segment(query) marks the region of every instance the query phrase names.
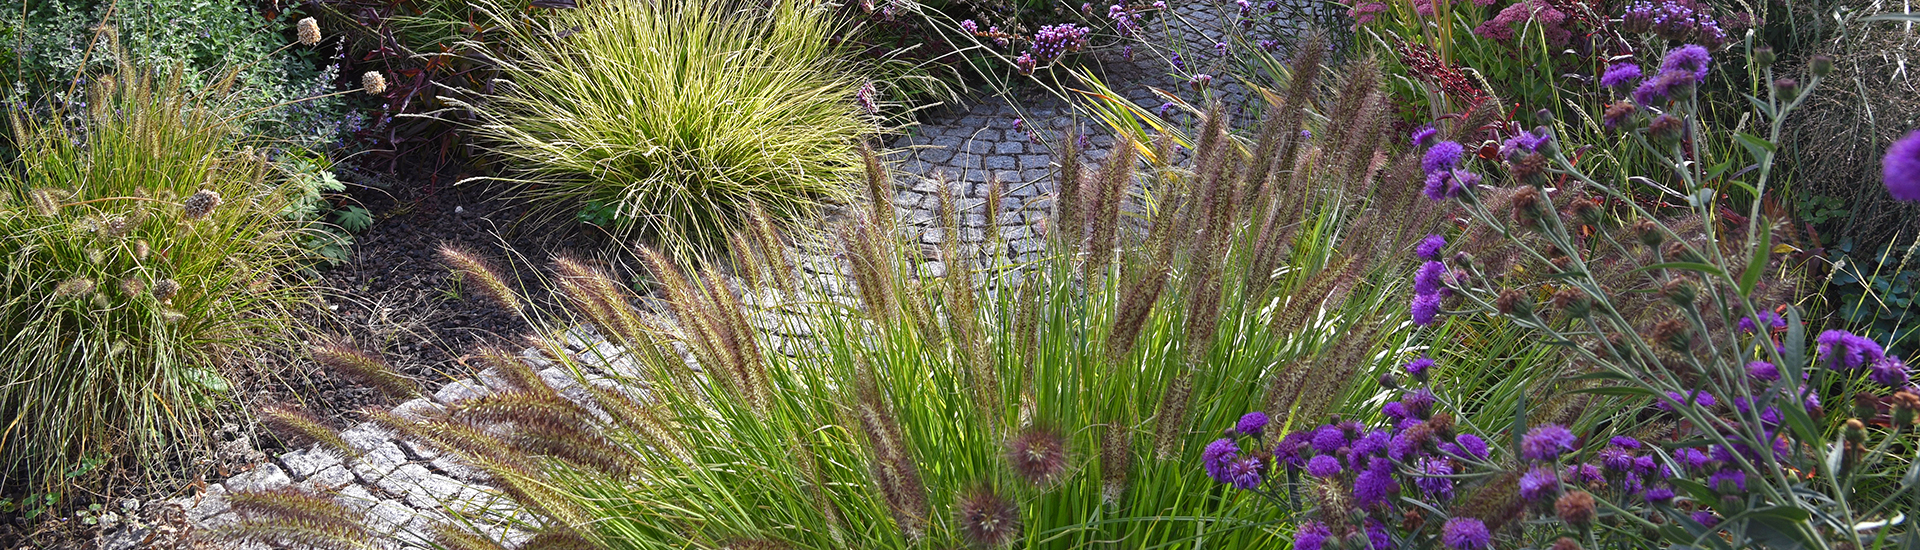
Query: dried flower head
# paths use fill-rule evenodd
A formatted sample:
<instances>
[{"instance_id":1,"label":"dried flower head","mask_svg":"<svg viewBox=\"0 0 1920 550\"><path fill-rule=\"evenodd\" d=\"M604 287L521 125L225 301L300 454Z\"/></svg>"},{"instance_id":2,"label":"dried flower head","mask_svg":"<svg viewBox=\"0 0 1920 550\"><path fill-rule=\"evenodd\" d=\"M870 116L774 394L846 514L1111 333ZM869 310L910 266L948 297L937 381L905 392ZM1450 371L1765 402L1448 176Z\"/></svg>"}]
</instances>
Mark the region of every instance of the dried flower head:
<instances>
[{"instance_id":1,"label":"dried flower head","mask_svg":"<svg viewBox=\"0 0 1920 550\"><path fill-rule=\"evenodd\" d=\"M210 215L215 208L222 204L223 199L217 192L207 189L202 189L187 198L182 204L182 212L186 219L192 221L200 220Z\"/></svg>"},{"instance_id":2,"label":"dried flower head","mask_svg":"<svg viewBox=\"0 0 1920 550\"><path fill-rule=\"evenodd\" d=\"M322 38L321 32L317 21L311 17L306 17L301 19L296 23L297 35L299 43L306 46L313 46L318 44Z\"/></svg>"},{"instance_id":3,"label":"dried flower head","mask_svg":"<svg viewBox=\"0 0 1920 550\"><path fill-rule=\"evenodd\" d=\"M89 294L94 290L95 284L93 280L83 277L76 277L65 280L55 287L53 294L54 299L64 299Z\"/></svg>"},{"instance_id":4,"label":"dried flower head","mask_svg":"<svg viewBox=\"0 0 1920 550\"><path fill-rule=\"evenodd\" d=\"M1678 276L1669 280L1662 286L1661 295L1676 305L1683 306L1691 305L1698 296L1698 287L1688 277Z\"/></svg>"},{"instance_id":5,"label":"dried flower head","mask_svg":"<svg viewBox=\"0 0 1920 550\"><path fill-rule=\"evenodd\" d=\"M44 216L56 216L62 207L62 203L56 191L46 188L35 188L29 192L29 198L32 206L37 213Z\"/></svg>"},{"instance_id":6,"label":"dried flower head","mask_svg":"<svg viewBox=\"0 0 1920 550\"><path fill-rule=\"evenodd\" d=\"M1068 462L1064 439L1056 430L1037 426L1027 428L1008 442L1006 456L1011 469L1023 479L1038 486L1053 482L1066 468Z\"/></svg>"},{"instance_id":7,"label":"dried flower head","mask_svg":"<svg viewBox=\"0 0 1920 550\"><path fill-rule=\"evenodd\" d=\"M1568 318L1583 318L1590 313L1593 300L1585 291L1578 288L1569 286L1561 289L1552 296L1552 305Z\"/></svg>"},{"instance_id":8,"label":"dried flower head","mask_svg":"<svg viewBox=\"0 0 1920 550\"><path fill-rule=\"evenodd\" d=\"M1664 241L1666 236L1659 228L1657 223L1649 219L1640 219L1631 226L1631 231L1640 243L1650 248L1658 248Z\"/></svg>"},{"instance_id":9,"label":"dried flower head","mask_svg":"<svg viewBox=\"0 0 1920 550\"><path fill-rule=\"evenodd\" d=\"M1534 305L1526 292L1518 289L1507 288L1501 290L1495 301L1495 307L1500 313L1521 318L1526 318L1532 315Z\"/></svg>"},{"instance_id":10,"label":"dried flower head","mask_svg":"<svg viewBox=\"0 0 1920 550\"><path fill-rule=\"evenodd\" d=\"M1583 550L1582 546L1577 542L1571 538L1565 537L1560 537L1550 546L1550 550Z\"/></svg>"},{"instance_id":11,"label":"dried flower head","mask_svg":"<svg viewBox=\"0 0 1920 550\"><path fill-rule=\"evenodd\" d=\"M955 506L956 521L963 539L970 545L977 548L1001 548L1011 545L1017 538L1021 530L1018 505L1011 500L998 494L989 487L982 486L969 491L958 499Z\"/></svg>"},{"instance_id":12,"label":"dried flower head","mask_svg":"<svg viewBox=\"0 0 1920 550\"><path fill-rule=\"evenodd\" d=\"M1561 520L1571 525L1584 526L1591 522L1595 515L1596 502L1591 494L1583 490L1575 490L1562 495L1555 503L1555 511Z\"/></svg>"},{"instance_id":13,"label":"dried flower head","mask_svg":"<svg viewBox=\"0 0 1920 550\"><path fill-rule=\"evenodd\" d=\"M1625 126L1637 112L1638 108L1631 100L1621 99L1608 105L1603 114L1602 120L1607 129L1616 129Z\"/></svg>"},{"instance_id":14,"label":"dried flower head","mask_svg":"<svg viewBox=\"0 0 1920 550\"><path fill-rule=\"evenodd\" d=\"M363 74L361 79L363 90L370 95L381 95L387 90L387 82L383 75L377 71L368 71Z\"/></svg>"},{"instance_id":15,"label":"dried flower head","mask_svg":"<svg viewBox=\"0 0 1920 550\"><path fill-rule=\"evenodd\" d=\"M150 290L153 297L160 302L165 302L169 300L180 291L181 285L176 281L169 278L155 282Z\"/></svg>"},{"instance_id":16,"label":"dried flower head","mask_svg":"<svg viewBox=\"0 0 1920 550\"><path fill-rule=\"evenodd\" d=\"M1657 323L1652 327L1651 339L1669 347L1675 351L1684 352L1690 350L1692 343L1692 334L1686 323L1679 319L1668 319Z\"/></svg>"},{"instance_id":17,"label":"dried flower head","mask_svg":"<svg viewBox=\"0 0 1920 550\"><path fill-rule=\"evenodd\" d=\"M129 298L141 295L146 292L147 286L144 280L136 275L131 275L121 279L119 283L119 288L122 293Z\"/></svg>"}]
</instances>

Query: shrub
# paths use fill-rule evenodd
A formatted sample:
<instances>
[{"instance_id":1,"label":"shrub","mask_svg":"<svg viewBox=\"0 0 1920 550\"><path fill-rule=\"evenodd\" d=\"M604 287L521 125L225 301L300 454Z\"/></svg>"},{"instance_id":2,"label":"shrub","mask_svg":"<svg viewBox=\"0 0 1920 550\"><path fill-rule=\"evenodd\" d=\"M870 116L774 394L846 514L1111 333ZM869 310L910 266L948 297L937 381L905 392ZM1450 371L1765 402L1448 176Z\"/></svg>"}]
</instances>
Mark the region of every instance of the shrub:
<instances>
[{"instance_id":1,"label":"shrub","mask_svg":"<svg viewBox=\"0 0 1920 550\"><path fill-rule=\"evenodd\" d=\"M781 1L764 8L726 0L674 3L612 0L505 29L521 39L511 51L493 53L513 84L475 106L482 121L474 128L509 165L509 179L536 183L534 195L576 208L584 220L653 237L673 236L704 244L718 243L744 219L747 202L759 202L780 222L804 214L824 200L843 200L861 165L849 147L878 130L854 104L862 82L839 57L831 39L844 27L828 13L806 2Z\"/></svg>"},{"instance_id":2,"label":"shrub","mask_svg":"<svg viewBox=\"0 0 1920 550\"><path fill-rule=\"evenodd\" d=\"M159 84L140 76L114 75L97 79L90 89L88 109L65 118L82 120L80 127L15 118L12 125L23 156L1 176L0 258L5 258L5 302L0 304L0 333L8 335L5 358L0 364L0 411L14 422L0 440L0 456L10 477L49 486L81 459L119 457L124 465L156 476L170 473L166 460L184 457L206 441L208 416L231 397L229 373L247 363L253 353L290 334L289 310L303 298L281 278L282 269L300 256L294 242L301 228L284 220L290 190L270 183L268 164L250 148L241 151L238 122L223 117L211 98L185 93L178 74ZM202 90L216 99L230 80Z\"/></svg>"}]
</instances>

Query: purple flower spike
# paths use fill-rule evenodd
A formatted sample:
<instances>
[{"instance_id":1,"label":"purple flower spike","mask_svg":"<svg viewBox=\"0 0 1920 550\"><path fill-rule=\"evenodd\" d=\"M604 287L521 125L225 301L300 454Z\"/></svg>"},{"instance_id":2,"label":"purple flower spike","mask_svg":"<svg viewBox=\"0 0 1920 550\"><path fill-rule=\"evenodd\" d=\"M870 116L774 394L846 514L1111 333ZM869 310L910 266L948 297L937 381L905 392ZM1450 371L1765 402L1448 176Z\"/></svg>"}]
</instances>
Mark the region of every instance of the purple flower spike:
<instances>
[{"instance_id":1,"label":"purple flower spike","mask_svg":"<svg viewBox=\"0 0 1920 550\"><path fill-rule=\"evenodd\" d=\"M1708 74L1711 58L1706 48L1698 45L1688 44L1676 49L1669 51L1663 60L1661 68L1662 73L1689 74L1692 80L1688 83L1696 85L1704 81Z\"/></svg>"},{"instance_id":2,"label":"purple flower spike","mask_svg":"<svg viewBox=\"0 0 1920 550\"><path fill-rule=\"evenodd\" d=\"M1600 81L1603 86L1623 91L1633 86L1642 76L1642 72L1639 66L1631 62L1623 62L1611 66L1603 74Z\"/></svg>"},{"instance_id":3,"label":"purple flower spike","mask_svg":"<svg viewBox=\"0 0 1920 550\"><path fill-rule=\"evenodd\" d=\"M1235 426L1236 431L1244 435L1256 435L1260 434L1269 421L1268 416L1261 412L1251 412L1242 416Z\"/></svg>"},{"instance_id":4,"label":"purple flower spike","mask_svg":"<svg viewBox=\"0 0 1920 550\"><path fill-rule=\"evenodd\" d=\"M1545 424L1531 429L1523 436L1521 444L1521 453L1527 460L1544 461L1553 461L1563 454L1574 450L1578 438L1566 427L1553 424Z\"/></svg>"},{"instance_id":5,"label":"purple flower spike","mask_svg":"<svg viewBox=\"0 0 1920 550\"><path fill-rule=\"evenodd\" d=\"M1447 243L1443 236L1436 234L1429 234L1417 245L1415 251L1417 256L1426 260L1436 260L1444 249Z\"/></svg>"},{"instance_id":6,"label":"purple flower spike","mask_svg":"<svg viewBox=\"0 0 1920 550\"><path fill-rule=\"evenodd\" d=\"M1908 134L1890 146L1883 160L1883 172L1884 184L1894 198L1904 201L1920 201L1920 129Z\"/></svg>"},{"instance_id":7,"label":"purple flower spike","mask_svg":"<svg viewBox=\"0 0 1920 550\"><path fill-rule=\"evenodd\" d=\"M1442 542L1449 548L1453 550L1483 550L1490 547L1491 535L1486 526L1481 520L1469 517L1455 517L1449 519L1442 528Z\"/></svg>"},{"instance_id":8,"label":"purple flower spike","mask_svg":"<svg viewBox=\"0 0 1920 550\"><path fill-rule=\"evenodd\" d=\"M1459 143L1451 141L1441 141L1429 148L1422 161L1422 168L1428 175L1449 171L1458 166L1459 162L1464 151L1464 147Z\"/></svg>"}]
</instances>

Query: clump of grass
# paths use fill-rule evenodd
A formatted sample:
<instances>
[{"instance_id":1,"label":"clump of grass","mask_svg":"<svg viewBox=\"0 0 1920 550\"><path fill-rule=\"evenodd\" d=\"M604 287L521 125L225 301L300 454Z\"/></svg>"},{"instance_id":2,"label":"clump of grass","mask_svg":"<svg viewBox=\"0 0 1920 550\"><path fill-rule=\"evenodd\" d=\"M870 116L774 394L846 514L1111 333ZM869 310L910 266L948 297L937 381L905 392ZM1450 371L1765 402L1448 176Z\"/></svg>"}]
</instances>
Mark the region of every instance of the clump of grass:
<instances>
[{"instance_id":1,"label":"clump of grass","mask_svg":"<svg viewBox=\"0 0 1920 550\"><path fill-rule=\"evenodd\" d=\"M474 105L482 121L474 130L509 164L511 179L535 182L533 194L578 211L584 220L644 235L718 246L748 218L748 203L756 202L778 221L806 214L822 201L846 197L862 167L850 147L877 127L854 103L862 82L832 44L846 27L821 5L798 0L763 3L722 0L670 2L610 0L536 20L521 20L511 10L499 9L504 32L516 33L513 50L494 54L512 85Z\"/></svg>"},{"instance_id":2,"label":"clump of grass","mask_svg":"<svg viewBox=\"0 0 1920 550\"><path fill-rule=\"evenodd\" d=\"M223 117L224 82L190 95L177 77L157 81L126 71L98 80L91 95L95 107L61 125L14 117L10 121L22 154L0 177L0 332L6 339L0 366L0 417L11 419L0 437L0 456L8 481L48 487L64 483L63 474L84 459L115 457L134 469L186 456L204 442L208 415L230 400L229 373L290 332L289 310L305 299L281 274L303 254L296 245L299 229L281 216L291 193L273 180L264 158L243 147L236 122ZM166 474L165 466L145 473Z\"/></svg>"}]
</instances>

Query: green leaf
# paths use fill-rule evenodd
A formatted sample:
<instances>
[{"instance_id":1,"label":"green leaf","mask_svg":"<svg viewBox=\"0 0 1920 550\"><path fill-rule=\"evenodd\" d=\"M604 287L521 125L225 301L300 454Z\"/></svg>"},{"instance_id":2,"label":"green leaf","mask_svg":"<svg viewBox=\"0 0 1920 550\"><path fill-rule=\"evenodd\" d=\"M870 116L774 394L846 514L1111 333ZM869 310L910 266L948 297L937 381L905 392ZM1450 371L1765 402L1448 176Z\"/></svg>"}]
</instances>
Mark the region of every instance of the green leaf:
<instances>
[{"instance_id":1,"label":"green leaf","mask_svg":"<svg viewBox=\"0 0 1920 550\"><path fill-rule=\"evenodd\" d=\"M1666 262L1664 263L1654 264L1645 266L1632 270L1632 272L1638 272L1659 269L1681 269L1701 272L1716 275L1724 276L1726 273L1719 268L1709 264L1694 262Z\"/></svg>"},{"instance_id":2,"label":"green leaf","mask_svg":"<svg viewBox=\"0 0 1920 550\"><path fill-rule=\"evenodd\" d=\"M1797 307L1789 306L1787 314L1787 332L1784 345L1786 350L1782 357L1789 365L1790 373L1797 377L1805 364L1805 352L1806 342L1805 327Z\"/></svg>"},{"instance_id":3,"label":"green leaf","mask_svg":"<svg viewBox=\"0 0 1920 550\"><path fill-rule=\"evenodd\" d=\"M1733 161L1730 159L1710 168L1705 177L1706 180L1714 180L1718 178L1731 168Z\"/></svg>"},{"instance_id":4,"label":"green leaf","mask_svg":"<svg viewBox=\"0 0 1920 550\"><path fill-rule=\"evenodd\" d=\"M1510 432L1512 448L1519 449L1522 438L1527 429L1526 402L1526 395L1523 393L1516 396Z\"/></svg>"},{"instance_id":5,"label":"green leaf","mask_svg":"<svg viewBox=\"0 0 1920 550\"><path fill-rule=\"evenodd\" d=\"M1796 402L1778 407L1790 428L1800 441L1820 441L1819 433L1805 409Z\"/></svg>"},{"instance_id":6,"label":"green leaf","mask_svg":"<svg viewBox=\"0 0 1920 550\"><path fill-rule=\"evenodd\" d=\"M1820 546L1815 542L1807 538L1807 530L1803 528L1810 517L1810 513L1803 509L1787 506L1776 506L1752 510L1740 515L1753 521L1755 528L1753 535L1768 542L1767 546L1775 548L1812 548Z\"/></svg>"},{"instance_id":7,"label":"green leaf","mask_svg":"<svg viewBox=\"0 0 1920 550\"><path fill-rule=\"evenodd\" d=\"M1761 112L1771 118L1775 116L1772 106L1765 101L1751 94L1742 94L1747 99L1754 105L1755 109Z\"/></svg>"},{"instance_id":8,"label":"green leaf","mask_svg":"<svg viewBox=\"0 0 1920 550\"><path fill-rule=\"evenodd\" d=\"M1756 161L1763 161L1771 156L1776 147L1773 143L1757 136L1741 132L1735 132L1735 138L1740 144L1746 148Z\"/></svg>"},{"instance_id":9,"label":"green leaf","mask_svg":"<svg viewBox=\"0 0 1920 550\"><path fill-rule=\"evenodd\" d=\"M1599 395L1642 396L1650 397L1655 396L1654 392L1643 388L1624 386L1611 386L1607 387L1587 388L1575 390L1574 393L1581 393Z\"/></svg>"},{"instance_id":10,"label":"green leaf","mask_svg":"<svg viewBox=\"0 0 1920 550\"><path fill-rule=\"evenodd\" d=\"M1865 18L1864 21L1893 21L1920 22L1920 13L1890 13L1872 16Z\"/></svg>"},{"instance_id":11,"label":"green leaf","mask_svg":"<svg viewBox=\"0 0 1920 550\"><path fill-rule=\"evenodd\" d=\"M1742 276L1738 286L1742 297L1751 297L1752 292L1765 268L1766 262L1771 252L1771 232L1763 230L1759 232L1759 240L1745 272ZM1759 223L1762 228L1766 227L1767 223Z\"/></svg>"}]
</instances>

